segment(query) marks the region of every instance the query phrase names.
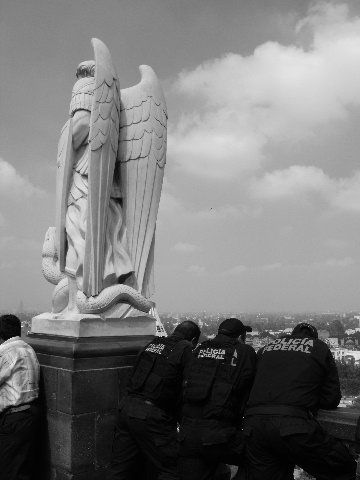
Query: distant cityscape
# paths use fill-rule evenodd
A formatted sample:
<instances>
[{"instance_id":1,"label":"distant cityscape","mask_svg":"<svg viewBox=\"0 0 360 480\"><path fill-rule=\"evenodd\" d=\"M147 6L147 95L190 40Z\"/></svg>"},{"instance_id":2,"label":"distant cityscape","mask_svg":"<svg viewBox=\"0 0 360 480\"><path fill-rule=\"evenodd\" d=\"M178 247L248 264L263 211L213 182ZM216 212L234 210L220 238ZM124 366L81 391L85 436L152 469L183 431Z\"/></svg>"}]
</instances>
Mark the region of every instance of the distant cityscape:
<instances>
[{"instance_id":1,"label":"distant cityscape","mask_svg":"<svg viewBox=\"0 0 360 480\"><path fill-rule=\"evenodd\" d=\"M223 319L230 317L235 317L241 319L243 323L251 326L253 331L247 334L246 342L251 345L256 351L273 339L290 334L295 325L301 322L307 322L313 324L318 330L319 338L328 344L337 363L343 396L341 406L351 407L360 405L360 312L349 312L295 313L277 313L211 312L204 311L196 313L188 312L165 312L158 314L167 334L171 333L177 324L185 320L192 320L200 326L201 332L200 342L207 338L212 338L216 335L218 326ZM28 333L31 323L31 318L40 312L20 311L24 306L20 303L18 311L13 312L21 319L24 336Z\"/></svg>"}]
</instances>

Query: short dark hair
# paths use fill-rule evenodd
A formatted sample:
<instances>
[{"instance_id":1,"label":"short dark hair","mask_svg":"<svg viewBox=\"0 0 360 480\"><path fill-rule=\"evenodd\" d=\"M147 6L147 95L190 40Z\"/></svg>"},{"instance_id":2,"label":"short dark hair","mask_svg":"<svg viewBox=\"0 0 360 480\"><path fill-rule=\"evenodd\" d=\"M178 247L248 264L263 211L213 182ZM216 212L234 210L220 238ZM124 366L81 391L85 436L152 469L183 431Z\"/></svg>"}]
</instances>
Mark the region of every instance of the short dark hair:
<instances>
[{"instance_id":1,"label":"short dark hair","mask_svg":"<svg viewBox=\"0 0 360 480\"><path fill-rule=\"evenodd\" d=\"M190 341L194 338L198 341L200 334L200 329L198 325L192 321L184 321L177 325L173 333L180 333L185 339Z\"/></svg>"},{"instance_id":2,"label":"short dark hair","mask_svg":"<svg viewBox=\"0 0 360 480\"><path fill-rule=\"evenodd\" d=\"M12 314L8 314L0 316L0 337L5 341L12 337L21 336L21 323L18 317Z\"/></svg>"},{"instance_id":3,"label":"short dark hair","mask_svg":"<svg viewBox=\"0 0 360 480\"><path fill-rule=\"evenodd\" d=\"M232 317L228 318L221 322L218 328L218 334L222 334L233 338L237 338L241 335L245 334L252 331L251 327L243 324L241 320L236 318Z\"/></svg>"},{"instance_id":4,"label":"short dark hair","mask_svg":"<svg viewBox=\"0 0 360 480\"><path fill-rule=\"evenodd\" d=\"M94 77L95 75L95 62L93 61L84 61L79 64L76 71L76 75L77 79L88 77Z\"/></svg>"},{"instance_id":5,"label":"short dark hair","mask_svg":"<svg viewBox=\"0 0 360 480\"><path fill-rule=\"evenodd\" d=\"M305 322L301 322L295 326L291 334L293 336L304 337L302 338L308 337L316 339L318 339L318 333L316 327L310 324Z\"/></svg>"}]
</instances>

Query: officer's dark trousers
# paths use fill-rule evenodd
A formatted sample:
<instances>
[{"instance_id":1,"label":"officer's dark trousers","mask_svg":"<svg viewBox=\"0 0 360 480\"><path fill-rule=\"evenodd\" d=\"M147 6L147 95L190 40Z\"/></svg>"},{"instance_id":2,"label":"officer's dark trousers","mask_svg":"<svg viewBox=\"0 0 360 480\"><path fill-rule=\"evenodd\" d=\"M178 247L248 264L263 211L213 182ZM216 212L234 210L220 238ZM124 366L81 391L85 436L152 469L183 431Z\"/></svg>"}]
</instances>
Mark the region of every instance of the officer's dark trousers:
<instances>
[{"instance_id":1,"label":"officer's dark trousers","mask_svg":"<svg viewBox=\"0 0 360 480\"><path fill-rule=\"evenodd\" d=\"M355 480L356 473L356 463L345 446L338 440L328 435L314 419L287 416L263 415L256 415L245 418L244 432L249 469L249 479L254 480L293 480L294 465L297 465L318 480Z\"/></svg>"},{"instance_id":2,"label":"officer's dark trousers","mask_svg":"<svg viewBox=\"0 0 360 480\"><path fill-rule=\"evenodd\" d=\"M114 435L111 470L108 480L144 480L149 478L146 468L142 461L143 457L157 470L157 480L178 480L177 467L178 446L176 424L176 420L161 409L147 403L141 399L133 398L127 398L119 413Z\"/></svg>"},{"instance_id":3,"label":"officer's dark trousers","mask_svg":"<svg viewBox=\"0 0 360 480\"><path fill-rule=\"evenodd\" d=\"M222 463L234 465L239 465L243 460L243 438L241 432L231 425L212 420L205 420L185 418L181 424L179 438L180 442L179 459L179 472L182 480L209 480L216 477L216 473L219 466Z\"/></svg>"},{"instance_id":4,"label":"officer's dark trousers","mask_svg":"<svg viewBox=\"0 0 360 480\"><path fill-rule=\"evenodd\" d=\"M35 451L38 444L39 422L39 410L37 406L33 405L28 409L20 412L0 414L0 480L29 480L35 478L34 467Z\"/></svg>"}]
</instances>

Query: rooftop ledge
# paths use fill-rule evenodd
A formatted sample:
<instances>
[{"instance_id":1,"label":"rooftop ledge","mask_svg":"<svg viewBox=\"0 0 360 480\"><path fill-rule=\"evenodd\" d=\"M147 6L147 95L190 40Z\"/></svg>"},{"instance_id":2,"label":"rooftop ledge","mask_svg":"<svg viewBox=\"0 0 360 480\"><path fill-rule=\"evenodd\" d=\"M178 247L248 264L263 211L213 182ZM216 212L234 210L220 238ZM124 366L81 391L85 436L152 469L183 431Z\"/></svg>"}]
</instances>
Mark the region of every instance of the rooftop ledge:
<instances>
[{"instance_id":1,"label":"rooftop ledge","mask_svg":"<svg viewBox=\"0 0 360 480\"><path fill-rule=\"evenodd\" d=\"M360 454L360 408L346 408L340 407L333 410L320 410L318 414L317 419L322 426L331 434L336 437L357 446Z\"/></svg>"},{"instance_id":2,"label":"rooftop ledge","mask_svg":"<svg viewBox=\"0 0 360 480\"><path fill-rule=\"evenodd\" d=\"M317 419L327 432L336 437L344 441L350 448L352 452L358 456L357 479L360 480L360 463L359 459L360 449L360 408L346 408L340 407L333 410L320 410L318 414Z\"/></svg>"}]
</instances>

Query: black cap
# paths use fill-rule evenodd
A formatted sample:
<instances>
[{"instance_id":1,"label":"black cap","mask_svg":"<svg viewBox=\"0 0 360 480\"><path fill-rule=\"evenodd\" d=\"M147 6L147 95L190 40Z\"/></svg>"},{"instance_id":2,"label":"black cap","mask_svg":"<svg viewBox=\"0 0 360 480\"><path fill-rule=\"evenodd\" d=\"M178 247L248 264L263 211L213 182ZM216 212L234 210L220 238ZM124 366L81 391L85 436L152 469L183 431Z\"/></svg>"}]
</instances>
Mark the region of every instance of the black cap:
<instances>
[{"instance_id":1,"label":"black cap","mask_svg":"<svg viewBox=\"0 0 360 480\"><path fill-rule=\"evenodd\" d=\"M251 332L252 328L243 324L242 321L236 318L227 318L219 325L218 332L220 334L224 334L233 337L237 337L246 332Z\"/></svg>"},{"instance_id":2,"label":"black cap","mask_svg":"<svg viewBox=\"0 0 360 480\"><path fill-rule=\"evenodd\" d=\"M297 325L294 328L291 334L293 336L298 335L301 333L305 333L304 331L310 332L308 336L313 338L318 339L318 334L317 330L314 326L310 324L305 322L302 322Z\"/></svg>"}]
</instances>

